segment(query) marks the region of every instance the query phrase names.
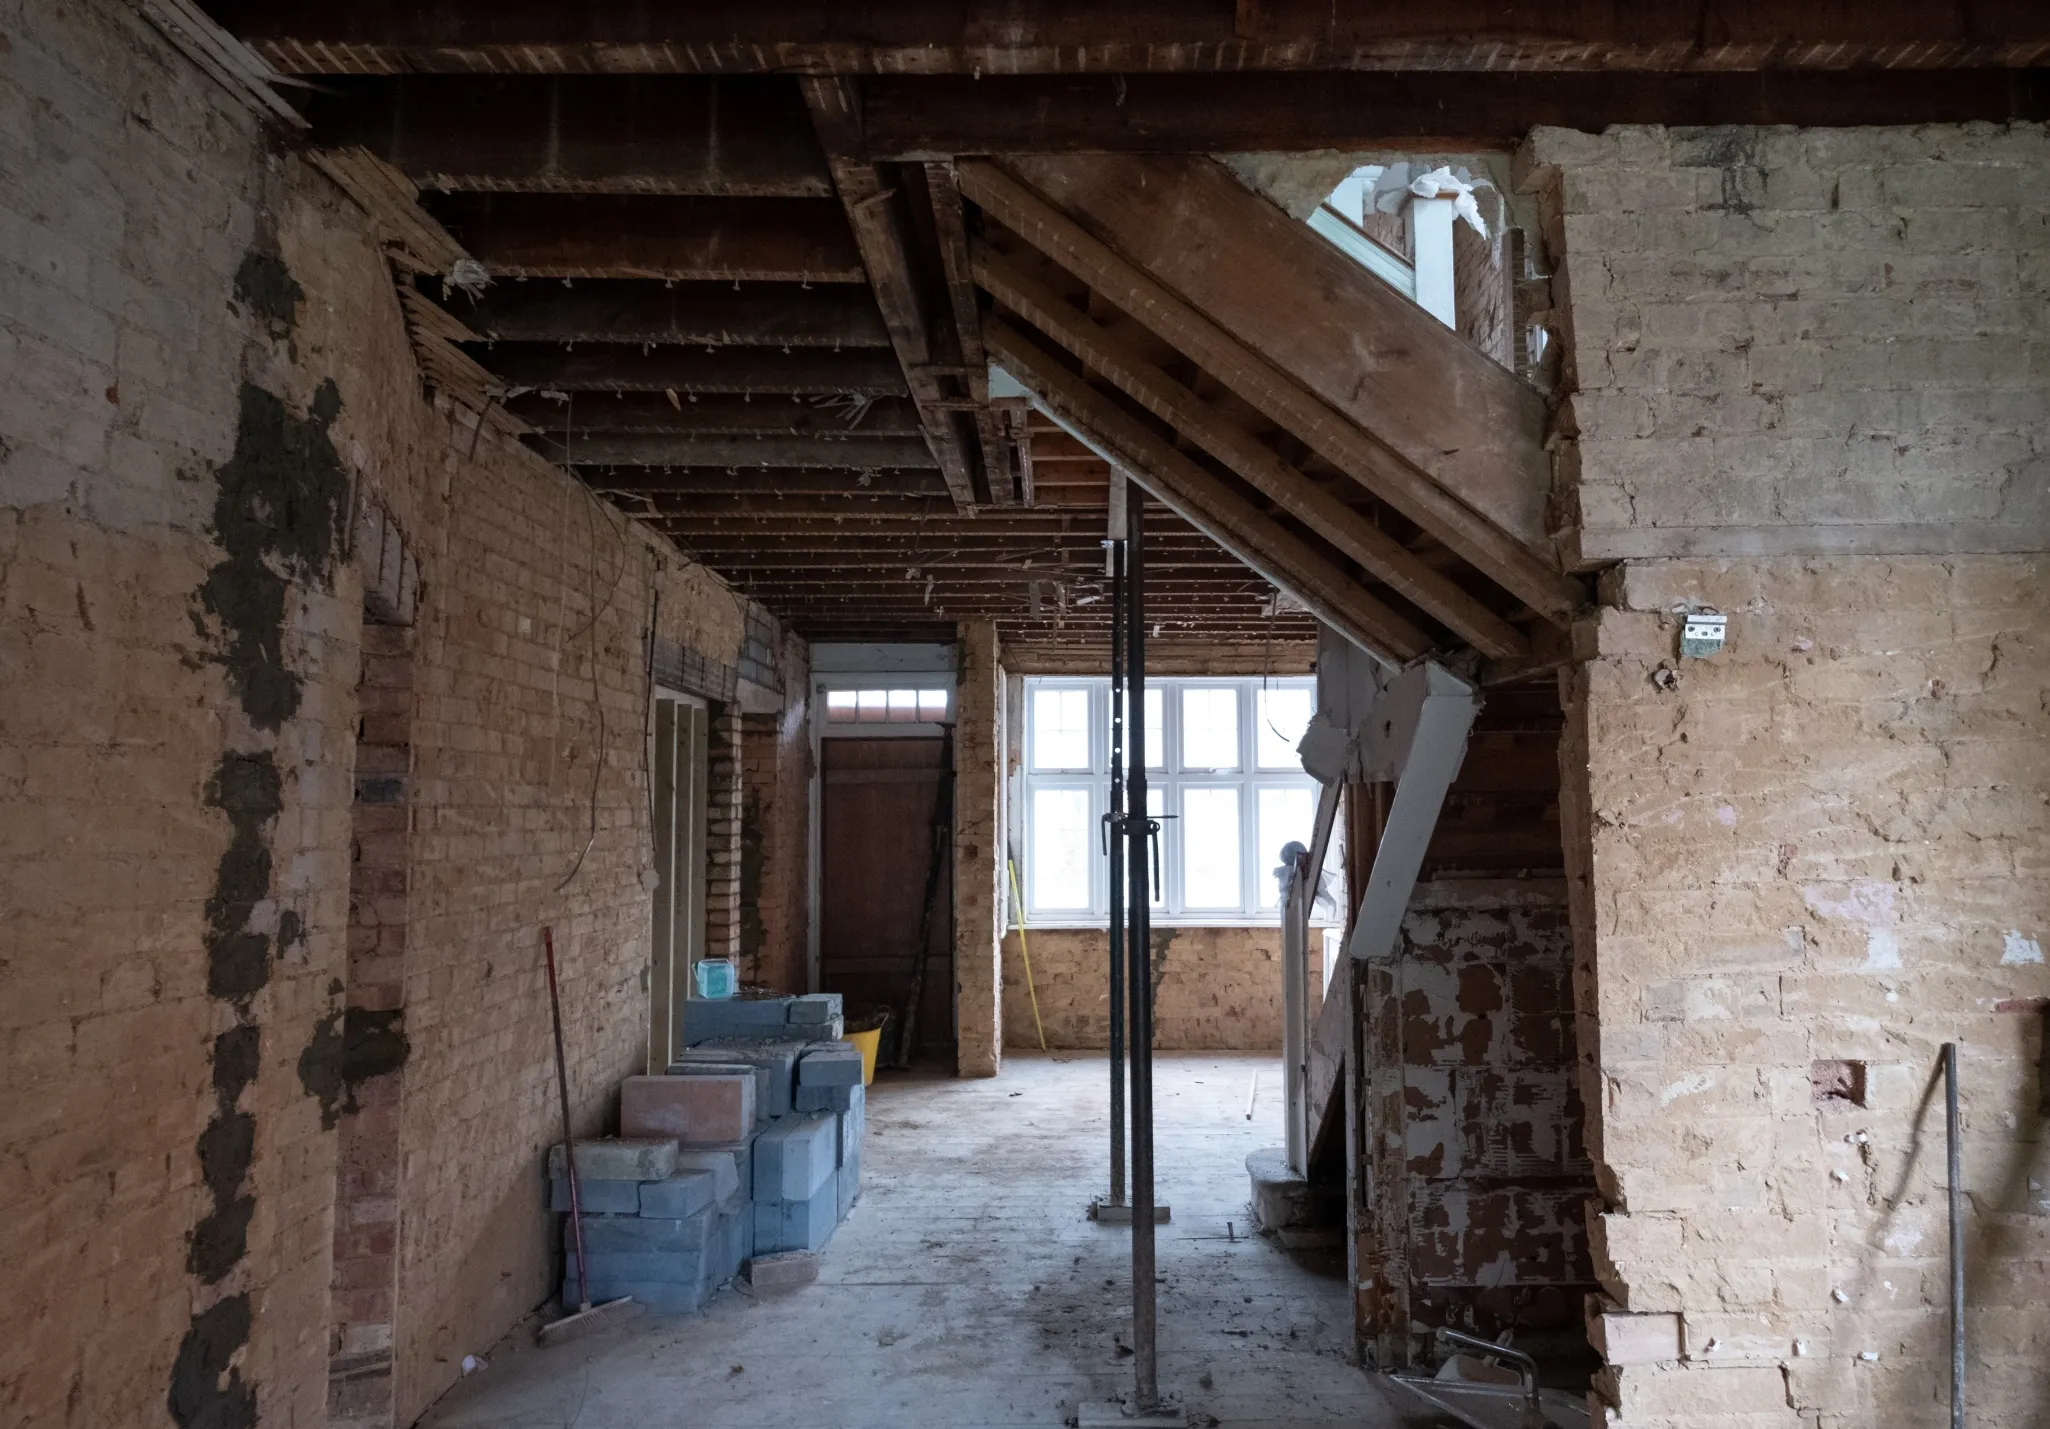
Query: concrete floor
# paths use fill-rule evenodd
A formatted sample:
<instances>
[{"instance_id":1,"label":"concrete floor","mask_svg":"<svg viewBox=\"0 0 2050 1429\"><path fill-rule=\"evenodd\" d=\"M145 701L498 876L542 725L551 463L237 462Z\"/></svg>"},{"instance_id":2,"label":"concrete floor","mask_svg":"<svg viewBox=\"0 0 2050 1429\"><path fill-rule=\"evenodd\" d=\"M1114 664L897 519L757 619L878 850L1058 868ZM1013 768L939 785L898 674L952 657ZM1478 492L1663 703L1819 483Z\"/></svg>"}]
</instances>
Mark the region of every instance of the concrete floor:
<instances>
[{"instance_id":1,"label":"concrete floor","mask_svg":"<svg viewBox=\"0 0 2050 1429\"><path fill-rule=\"evenodd\" d=\"M1106 1075L1100 1055L1010 1055L999 1079L966 1081L887 1072L870 1091L863 1199L824 1252L820 1282L786 1297L757 1300L742 1286L726 1289L699 1316L647 1317L589 1340L542 1352L523 1325L424 1418L430 1429L806 1429L879 1425L916 1429L1000 1429L1062 1425L1084 1399L1109 1399L1130 1386L1128 1231L1093 1225L1084 1209L1106 1187ZM1248 1233L1247 1152L1280 1142L1279 1061L1263 1054L1178 1054L1156 1059L1158 1186L1175 1214L1159 1237L1160 1384L1185 1399L1193 1426L1394 1429L1446 1422L1406 1415L1345 1358L1350 1317L1338 1252L1290 1254ZM1253 1119L1245 1116L1254 1072L1260 1085Z\"/></svg>"}]
</instances>

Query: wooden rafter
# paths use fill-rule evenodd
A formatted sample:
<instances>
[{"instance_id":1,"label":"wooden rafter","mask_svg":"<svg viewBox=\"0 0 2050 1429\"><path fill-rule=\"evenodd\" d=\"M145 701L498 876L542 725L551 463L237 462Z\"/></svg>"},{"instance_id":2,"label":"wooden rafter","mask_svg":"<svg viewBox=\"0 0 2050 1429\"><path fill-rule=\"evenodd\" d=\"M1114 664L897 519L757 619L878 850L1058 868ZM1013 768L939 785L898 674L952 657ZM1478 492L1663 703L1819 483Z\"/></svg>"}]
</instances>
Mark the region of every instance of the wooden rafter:
<instances>
[{"instance_id":1,"label":"wooden rafter","mask_svg":"<svg viewBox=\"0 0 2050 1429\"><path fill-rule=\"evenodd\" d=\"M1253 569L1298 597L1311 611L1365 647L1399 664L1429 651L1432 642L1421 630L1368 594L1350 576L1161 437L1062 366L1009 325L993 318L985 326L985 340L995 357L1058 418L1097 445L1138 484L1148 489Z\"/></svg>"},{"instance_id":2,"label":"wooden rafter","mask_svg":"<svg viewBox=\"0 0 2050 1429\"><path fill-rule=\"evenodd\" d=\"M1579 584L1335 410L1296 380L1081 226L1018 178L986 160L959 166L964 192L986 211L1225 384L1233 392L1548 619L1563 625L1586 598Z\"/></svg>"},{"instance_id":3,"label":"wooden rafter","mask_svg":"<svg viewBox=\"0 0 2050 1429\"><path fill-rule=\"evenodd\" d=\"M1388 586L1492 657L1514 655L1527 651L1528 641L1517 629L1377 527L1364 515L1281 459L1254 436L1065 300L1021 262L980 247L975 254L975 276L997 299L1080 358L1082 362L1247 481L1289 515L1304 523Z\"/></svg>"}]
</instances>

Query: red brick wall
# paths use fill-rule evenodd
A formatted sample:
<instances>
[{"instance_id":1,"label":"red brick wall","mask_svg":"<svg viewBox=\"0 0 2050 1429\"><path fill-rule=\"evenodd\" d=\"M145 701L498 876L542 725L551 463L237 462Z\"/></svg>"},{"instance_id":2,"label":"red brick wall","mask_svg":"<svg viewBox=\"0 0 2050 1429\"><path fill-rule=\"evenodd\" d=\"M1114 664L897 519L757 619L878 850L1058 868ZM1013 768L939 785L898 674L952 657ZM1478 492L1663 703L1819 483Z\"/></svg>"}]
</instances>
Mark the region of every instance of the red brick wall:
<instances>
[{"instance_id":1,"label":"red brick wall","mask_svg":"<svg viewBox=\"0 0 2050 1429\"><path fill-rule=\"evenodd\" d=\"M741 923L740 944L743 980L783 992L806 992L808 971L810 802L813 761L808 715L809 669L805 641L788 635L781 641L782 710L775 714L747 715L742 720Z\"/></svg>"}]
</instances>

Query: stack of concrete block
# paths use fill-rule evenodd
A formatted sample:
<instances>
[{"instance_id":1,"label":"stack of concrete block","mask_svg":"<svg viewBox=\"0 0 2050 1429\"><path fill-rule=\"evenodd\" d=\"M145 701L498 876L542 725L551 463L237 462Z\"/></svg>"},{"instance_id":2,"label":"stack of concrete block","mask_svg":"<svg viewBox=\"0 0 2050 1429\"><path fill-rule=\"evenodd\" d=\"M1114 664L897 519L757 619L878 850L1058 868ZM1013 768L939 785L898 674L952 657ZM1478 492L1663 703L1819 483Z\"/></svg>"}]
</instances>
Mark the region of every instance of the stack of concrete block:
<instances>
[{"instance_id":1,"label":"stack of concrete block","mask_svg":"<svg viewBox=\"0 0 2050 1429\"><path fill-rule=\"evenodd\" d=\"M819 1251L859 1196L865 1098L859 1049L839 1039L843 1024L838 994L806 997L690 1002L686 1014L686 1048L663 1076L632 1076L621 1086L621 1140L576 1143L586 1245L593 1302L629 1295L657 1310L694 1310L750 1258ZM559 1146L551 1152L551 1207L566 1212L570 1206ZM577 1295L574 1239L565 1223L565 1303Z\"/></svg>"},{"instance_id":2,"label":"stack of concrete block","mask_svg":"<svg viewBox=\"0 0 2050 1429\"><path fill-rule=\"evenodd\" d=\"M628 1296L656 1310L685 1311L699 1309L713 1291L733 1278L749 1254L750 1214L736 1160L731 1152L680 1151L674 1139L624 1138L615 1140L578 1142L575 1148L589 1294L593 1304ZM565 1213L570 1209L569 1184L560 1144L549 1153L550 1208ZM579 1302L579 1268L574 1227L564 1219L565 1272L562 1295L565 1306Z\"/></svg>"}]
</instances>

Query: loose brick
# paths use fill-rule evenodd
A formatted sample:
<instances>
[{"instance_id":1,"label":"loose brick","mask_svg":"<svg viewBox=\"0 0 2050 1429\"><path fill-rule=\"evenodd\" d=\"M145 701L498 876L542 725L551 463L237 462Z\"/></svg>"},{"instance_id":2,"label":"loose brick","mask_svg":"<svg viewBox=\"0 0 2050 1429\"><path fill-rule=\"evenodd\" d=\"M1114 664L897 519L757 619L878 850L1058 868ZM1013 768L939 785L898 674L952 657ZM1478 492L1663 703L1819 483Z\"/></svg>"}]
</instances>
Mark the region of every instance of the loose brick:
<instances>
[{"instance_id":1,"label":"loose brick","mask_svg":"<svg viewBox=\"0 0 2050 1429\"><path fill-rule=\"evenodd\" d=\"M629 1076L622 1084L620 1119L622 1134L631 1137L665 1137L694 1144L718 1144L744 1137L754 1127L756 1080L751 1073L727 1075Z\"/></svg>"}]
</instances>

